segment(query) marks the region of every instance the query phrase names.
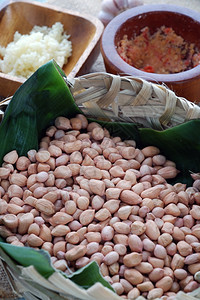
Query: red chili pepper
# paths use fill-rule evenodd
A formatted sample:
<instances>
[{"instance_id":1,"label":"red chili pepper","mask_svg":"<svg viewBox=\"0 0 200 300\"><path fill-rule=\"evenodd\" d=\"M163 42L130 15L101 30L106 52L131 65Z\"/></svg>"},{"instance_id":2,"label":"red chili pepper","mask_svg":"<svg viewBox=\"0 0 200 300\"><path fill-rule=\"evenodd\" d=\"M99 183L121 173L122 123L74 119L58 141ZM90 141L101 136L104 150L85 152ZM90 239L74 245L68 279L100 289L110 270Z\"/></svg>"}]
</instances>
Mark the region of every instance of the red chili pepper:
<instances>
[{"instance_id":1,"label":"red chili pepper","mask_svg":"<svg viewBox=\"0 0 200 300\"><path fill-rule=\"evenodd\" d=\"M164 28L164 33L167 34L171 33L172 32L172 28L168 27Z\"/></svg>"},{"instance_id":2,"label":"red chili pepper","mask_svg":"<svg viewBox=\"0 0 200 300\"><path fill-rule=\"evenodd\" d=\"M153 73L155 72L152 66L146 66L142 69L141 70L146 72Z\"/></svg>"}]
</instances>

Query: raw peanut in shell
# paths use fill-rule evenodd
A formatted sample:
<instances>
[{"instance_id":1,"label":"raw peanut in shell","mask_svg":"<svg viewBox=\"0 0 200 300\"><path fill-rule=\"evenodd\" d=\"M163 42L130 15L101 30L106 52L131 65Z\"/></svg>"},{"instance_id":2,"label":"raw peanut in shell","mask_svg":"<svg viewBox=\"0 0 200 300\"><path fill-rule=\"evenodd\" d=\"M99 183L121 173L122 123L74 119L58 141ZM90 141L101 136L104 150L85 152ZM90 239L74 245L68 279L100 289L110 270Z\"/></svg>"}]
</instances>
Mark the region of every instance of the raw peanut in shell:
<instances>
[{"instance_id":1,"label":"raw peanut in shell","mask_svg":"<svg viewBox=\"0 0 200 300\"><path fill-rule=\"evenodd\" d=\"M140 254L136 252L131 252L133 253L127 254L123 257L123 261L124 265L130 268L138 265L142 262L142 254Z\"/></svg>"},{"instance_id":2,"label":"raw peanut in shell","mask_svg":"<svg viewBox=\"0 0 200 300\"><path fill-rule=\"evenodd\" d=\"M90 244L90 242L95 242L100 243L101 241L101 234L98 232L89 232L85 234L85 236L87 240Z\"/></svg>"},{"instance_id":3,"label":"raw peanut in shell","mask_svg":"<svg viewBox=\"0 0 200 300\"><path fill-rule=\"evenodd\" d=\"M3 159L6 163L15 164L18 158L18 155L16 150L12 150L14 151L11 151L4 156Z\"/></svg>"},{"instance_id":4,"label":"raw peanut in shell","mask_svg":"<svg viewBox=\"0 0 200 300\"><path fill-rule=\"evenodd\" d=\"M156 282L155 286L157 287L155 288L162 288L164 292L165 292L169 291L172 286L173 282L173 280L170 276L166 276L164 277L157 282Z\"/></svg>"},{"instance_id":5,"label":"raw peanut in shell","mask_svg":"<svg viewBox=\"0 0 200 300\"><path fill-rule=\"evenodd\" d=\"M0 200L0 215L2 215L6 213L8 206L8 204L5 200L1 199Z\"/></svg>"},{"instance_id":6,"label":"raw peanut in shell","mask_svg":"<svg viewBox=\"0 0 200 300\"><path fill-rule=\"evenodd\" d=\"M113 226L114 230L118 233L125 234L129 234L130 232L130 226L128 224L121 222L117 222L113 224Z\"/></svg>"},{"instance_id":7,"label":"raw peanut in shell","mask_svg":"<svg viewBox=\"0 0 200 300\"><path fill-rule=\"evenodd\" d=\"M192 209L190 211L191 216L195 219L198 220L200 220L200 206L198 205L193 205Z\"/></svg>"},{"instance_id":8,"label":"raw peanut in shell","mask_svg":"<svg viewBox=\"0 0 200 300\"><path fill-rule=\"evenodd\" d=\"M189 255L185 258L184 263L188 265L198 263L200 262L200 253L194 253Z\"/></svg>"},{"instance_id":9,"label":"raw peanut in shell","mask_svg":"<svg viewBox=\"0 0 200 300\"><path fill-rule=\"evenodd\" d=\"M94 179L90 179L89 182L89 186L92 192L93 193L97 195L102 196L105 194L105 183L103 181Z\"/></svg>"},{"instance_id":10,"label":"raw peanut in shell","mask_svg":"<svg viewBox=\"0 0 200 300\"><path fill-rule=\"evenodd\" d=\"M121 280L120 278L120 283L121 283L124 289L125 294L126 293L130 292L133 288L133 287L127 280L122 278Z\"/></svg>"},{"instance_id":11,"label":"raw peanut in shell","mask_svg":"<svg viewBox=\"0 0 200 300\"><path fill-rule=\"evenodd\" d=\"M114 178L118 177L122 178L120 177L124 177L125 174L123 168L119 166L116 165L116 166L111 167L109 171L109 172Z\"/></svg>"},{"instance_id":12,"label":"raw peanut in shell","mask_svg":"<svg viewBox=\"0 0 200 300\"><path fill-rule=\"evenodd\" d=\"M8 168L0 167L0 178L3 179L7 179L10 173L10 170Z\"/></svg>"},{"instance_id":13,"label":"raw peanut in shell","mask_svg":"<svg viewBox=\"0 0 200 300\"><path fill-rule=\"evenodd\" d=\"M81 121L82 125L82 129L86 129L88 125L88 122L86 117L82 114L77 114L76 117L77 119L78 117Z\"/></svg>"},{"instance_id":14,"label":"raw peanut in shell","mask_svg":"<svg viewBox=\"0 0 200 300\"><path fill-rule=\"evenodd\" d=\"M142 292L147 292L153 289L154 287L155 286L151 283L153 282L147 281L145 282L144 282L140 284L137 285L137 288Z\"/></svg>"},{"instance_id":15,"label":"raw peanut in shell","mask_svg":"<svg viewBox=\"0 0 200 300\"><path fill-rule=\"evenodd\" d=\"M128 244L131 250L131 251L136 252L142 252L143 248L143 244L140 238L140 237L135 234L130 234L128 238Z\"/></svg>"},{"instance_id":16,"label":"raw peanut in shell","mask_svg":"<svg viewBox=\"0 0 200 300\"><path fill-rule=\"evenodd\" d=\"M50 153L48 151L44 150L41 150L37 152L35 156L36 160L37 161L41 163L47 162L48 161L50 157Z\"/></svg>"},{"instance_id":17,"label":"raw peanut in shell","mask_svg":"<svg viewBox=\"0 0 200 300\"><path fill-rule=\"evenodd\" d=\"M151 271L152 273L153 267L150 263L146 262L143 262L143 260L140 264L135 267L135 269L139 271L140 273L145 274L149 274Z\"/></svg>"},{"instance_id":18,"label":"raw peanut in shell","mask_svg":"<svg viewBox=\"0 0 200 300\"><path fill-rule=\"evenodd\" d=\"M121 220L127 220L129 216L130 215L132 210L132 206L126 205L127 206L123 206L118 209L118 215Z\"/></svg>"},{"instance_id":19,"label":"raw peanut in shell","mask_svg":"<svg viewBox=\"0 0 200 300\"><path fill-rule=\"evenodd\" d=\"M127 170L124 177L124 180L129 181L130 181L133 186L136 182L136 176L134 172L130 170Z\"/></svg>"},{"instance_id":20,"label":"raw peanut in shell","mask_svg":"<svg viewBox=\"0 0 200 300\"><path fill-rule=\"evenodd\" d=\"M33 223L29 226L28 231L29 236L31 233L33 233L38 236L40 232L40 227L37 223Z\"/></svg>"},{"instance_id":21,"label":"raw peanut in shell","mask_svg":"<svg viewBox=\"0 0 200 300\"><path fill-rule=\"evenodd\" d=\"M158 281L164 277L164 272L163 268L155 268L150 272L149 277L149 278L152 282L156 282Z\"/></svg>"},{"instance_id":22,"label":"raw peanut in shell","mask_svg":"<svg viewBox=\"0 0 200 300\"><path fill-rule=\"evenodd\" d=\"M89 224L93 221L95 213L95 210L93 209L88 209L84 211L80 214L79 219L80 223L84 226Z\"/></svg>"},{"instance_id":23,"label":"raw peanut in shell","mask_svg":"<svg viewBox=\"0 0 200 300\"><path fill-rule=\"evenodd\" d=\"M126 180L122 180L118 182L116 186L117 188L121 188L123 190L130 190L132 185L130 181Z\"/></svg>"},{"instance_id":24,"label":"raw peanut in shell","mask_svg":"<svg viewBox=\"0 0 200 300\"><path fill-rule=\"evenodd\" d=\"M73 231L74 232L71 232L67 233L67 234L65 238L67 241L69 243L75 245L73 244L78 244L80 240L79 237L78 233Z\"/></svg>"},{"instance_id":25,"label":"raw peanut in shell","mask_svg":"<svg viewBox=\"0 0 200 300\"><path fill-rule=\"evenodd\" d=\"M161 234L158 238L158 243L163 246L166 247L171 243L173 239L171 235L168 233L165 233Z\"/></svg>"},{"instance_id":26,"label":"raw peanut in shell","mask_svg":"<svg viewBox=\"0 0 200 300\"><path fill-rule=\"evenodd\" d=\"M162 297L163 293L163 292L162 288L155 288L153 289L148 292L147 299L150 300L151 300Z\"/></svg>"},{"instance_id":27,"label":"raw peanut in shell","mask_svg":"<svg viewBox=\"0 0 200 300\"><path fill-rule=\"evenodd\" d=\"M153 146L148 146L144 148L141 150L141 151L145 157L154 157L152 156L157 155L161 152L160 151L157 147Z\"/></svg>"},{"instance_id":28,"label":"raw peanut in shell","mask_svg":"<svg viewBox=\"0 0 200 300\"><path fill-rule=\"evenodd\" d=\"M27 177L19 173L14 174L10 175L10 183L13 184L17 185L18 186L23 187L25 186L27 181Z\"/></svg>"},{"instance_id":29,"label":"raw peanut in shell","mask_svg":"<svg viewBox=\"0 0 200 300\"><path fill-rule=\"evenodd\" d=\"M163 188L163 187L158 185L147 189L143 191L142 190L141 197L144 198L158 198L160 193Z\"/></svg>"},{"instance_id":30,"label":"raw peanut in shell","mask_svg":"<svg viewBox=\"0 0 200 300\"><path fill-rule=\"evenodd\" d=\"M182 280L187 277L187 271L183 269L178 269L174 270L174 275L178 280Z\"/></svg>"},{"instance_id":31,"label":"raw peanut in shell","mask_svg":"<svg viewBox=\"0 0 200 300\"><path fill-rule=\"evenodd\" d=\"M64 212L56 212L51 218L50 223L54 225L52 226L60 225L64 225L72 221L73 221L73 217L70 215Z\"/></svg>"},{"instance_id":32,"label":"raw peanut in shell","mask_svg":"<svg viewBox=\"0 0 200 300\"><path fill-rule=\"evenodd\" d=\"M65 202L65 212L68 214L73 215L77 209L76 204L73 200L69 200Z\"/></svg>"},{"instance_id":33,"label":"raw peanut in shell","mask_svg":"<svg viewBox=\"0 0 200 300\"><path fill-rule=\"evenodd\" d=\"M184 241L179 241L177 244L177 248L180 254L180 255L184 256L188 256L188 255L192 254L193 250L192 252L192 246L187 243Z\"/></svg>"},{"instance_id":34,"label":"raw peanut in shell","mask_svg":"<svg viewBox=\"0 0 200 300\"><path fill-rule=\"evenodd\" d=\"M159 245L157 244L154 249L154 253L153 251L155 257L162 259L165 259L167 255L166 249L161 245Z\"/></svg>"},{"instance_id":35,"label":"raw peanut in shell","mask_svg":"<svg viewBox=\"0 0 200 300\"><path fill-rule=\"evenodd\" d=\"M200 269L200 262L198 263L196 263L188 265L188 271L193 275L197 273Z\"/></svg>"},{"instance_id":36,"label":"raw peanut in shell","mask_svg":"<svg viewBox=\"0 0 200 300\"><path fill-rule=\"evenodd\" d=\"M148 262L155 268L163 268L165 264L164 260L162 259L161 259L154 257L149 256L148 258Z\"/></svg>"},{"instance_id":37,"label":"raw peanut in shell","mask_svg":"<svg viewBox=\"0 0 200 300\"><path fill-rule=\"evenodd\" d=\"M176 193L173 191L172 191L168 193L163 197L160 198L163 200L163 201L165 205L172 203L177 204L178 202L178 198L179 200L177 193ZM165 190L163 191L164 193L165 191ZM160 192L162 193L162 191Z\"/></svg>"},{"instance_id":38,"label":"raw peanut in shell","mask_svg":"<svg viewBox=\"0 0 200 300\"><path fill-rule=\"evenodd\" d=\"M70 178L72 176L72 172L68 166L59 166L54 170L54 174L55 178L59 178L63 179Z\"/></svg>"},{"instance_id":39,"label":"raw peanut in shell","mask_svg":"<svg viewBox=\"0 0 200 300\"><path fill-rule=\"evenodd\" d=\"M120 153L123 157L123 158L127 159L131 159L135 158L135 157L137 153L138 152L136 152L134 147L123 147L121 148L120 149Z\"/></svg>"},{"instance_id":40,"label":"raw peanut in shell","mask_svg":"<svg viewBox=\"0 0 200 300\"><path fill-rule=\"evenodd\" d=\"M155 248L155 244L153 243L154 242L149 239L149 238L145 238L142 242L143 242L143 246L144 250L151 252L153 252Z\"/></svg>"},{"instance_id":41,"label":"raw peanut in shell","mask_svg":"<svg viewBox=\"0 0 200 300\"><path fill-rule=\"evenodd\" d=\"M118 200L112 199L114 200L110 200L106 201L103 205L103 208L107 208L110 212L112 214L116 212L117 211L118 211L120 203L120 201Z\"/></svg>"},{"instance_id":42,"label":"raw peanut in shell","mask_svg":"<svg viewBox=\"0 0 200 300\"><path fill-rule=\"evenodd\" d=\"M74 261L82 257L86 254L87 248L85 245L78 245L76 246L75 246L71 249L65 253L65 259L69 261Z\"/></svg>"},{"instance_id":43,"label":"raw peanut in shell","mask_svg":"<svg viewBox=\"0 0 200 300\"><path fill-rule=\"evenodd\" d=\"M69 119L65 117L59 116L61 117L57 117L55 120L55 126L59 129L66 130L71 129L71 125Z\"/></svg>"},{"instance_id":44,"label":"raw peanut in shell","mask_svg":"<svg viewBox=\"0 0 200 300\"><path fill-rule=\"evenodd\" d=\"M194 281L189 282L184 288L184 292L186 293L189 293L197 289L199 286L198 282Z\"/></svg>"},{"instance_id":45,"label":"raw peanut in shell","mask_svg":"<svg viewBox=\"0 0 200 300\"><path fill-rule=\"evenodd\" d=\"M93 166L82 166L80 170L80 175L82 175L87 179L95 179L99 180L103 177L102 176L101 170Z\"/></svg>"},{"instance_id":46,"label":"raw peanut in shell","mask_svg":"<svg viewBox=\"0 0 200 300\"><path fill-rule=\"evenodd\" d=\"M14 229L17 228L18 224L18 220L19 221L16 215L12 214L8 214L4 215L2 220L4 225L10 229Z\"/></svg>"},{"instance_id":47,"label":"raw peanut in shell","mask_svg":"<svg viewBox=\"0 0 200 300\"><path fill-rule=\"evenodd\" d=\"M146 230L146 224L145 224L140 221L137 221L137 220L131 224L131 233L139 236L143 234Z\"/></svg>"},{"instance_id":48,"label":"raw peanut in shell","mask_svg":"<svg viewBox=\"0 0 200 300\"><path fill-rule=\"evenodd\" d=\"M4 238L9 238L7 237L13 236L13 232L7 228L5 227L7 226L0 225L0 236Z\"/></svg>"},{"instance_id":49,"label":"raw peanut in shell","mask_svg":"<svg viewBox=\"0 0 200 300\"><path fill-rule=\"evenodd\" d=\"M142 202L142 198L139 195L132 191L128 190L123 190L120 195L120 200L127 204L132 205L136 205L141 203Z\"/></svg>"},{"instance_id":50,"label":"raw peanut in shell","mask_svg":"<svg viewBox=\"0 0 200 300\"><path fill-rule=\"evenodd\" d=\"M27 239L27 242L30 247L40 247L44 242L42 239L34 234L30 234Z\"/></svg>"},{"instance_id":51,"label":"raw peanut in shell","mask_svg":"<svg viewBox=\"0 0 200 300\"><path fill-rule=\"evenodd\" d=\"M108 200L113 199L117 199L118 201L121 192L122 190L118 188L107 188L106 191L106 199Z\"/></svg>"},{"instance_id":52,"label":"raw peanut in shell","mask_svg":"<svg viewBox=\"0 0 200 300\"><path fill-rule=\"evenodd\" d=\"M99 243L95 242L92 242L88 243L86 239L85 242L86 246L87 244L87 250L86 254L89 256L95 253L99 252L100 248L100 247ZM83 242L82 240L82 244L84 244Z\"/></svg>"},{"instance_id":53,"label":"raw peanut in shell","mask_svg":"<svg viewBox=\"0 0 200 300\"><path fill-rule=\"evenodd\" d=\"M110 266L111 265L117 262L119 258L119 254L117 252L113 251L112 251L107 254L105 256L103 260L103 261L105 264Z\"/></svg>"},{"instance_id":54,"label":"raw peanut in shell","mask_svg":"<svg viewBox=\"0 0 200 300\"><path fill-rule=\"evenodd\" d=\"M61 251L65 253L66 249L65 251L66 247L66 241L60 240L55 242L54 240L53 251L53 255L56 256L57 256L57 253Z\"/></svg>"},{"instance_id":55,"label":"raw peanut in shell","mask_svg":"<svg viewBox=\"0 0 200 300\"><path fill-rule=\"evenodd\" d=\"M127 235L121 234L115 234L113 238L114 243L117 244L124 244L122 245L128 246L128 239Z\"/></svg>"},{"instance_id":56,"label":"raw peanut in shell","mask_svg":"<svg viewBox=\"0 0 200 300\"><path fill-rule=\"evenodd\" d=\"M23 171L28 169L28 167L31 163L31 161L25 156L21 156L21 158L20 156L16 162L16 167L19 171Z\"/></svg>"},{"instance_id":57,"label":"raw peanut in shell","mask_svg":"<svg viewBox=\"0 0 200 300\"><path fill-rule=\"evenodd\" d=\"M54 204L49 201L45 199L38 199L35 205L36 209L42 213L46 214L47 215L53 215L55 213L55 209Z\"/></svg>"},{"instance_id":58,"label":"raw peanut in shell","mask_svg":"<svg viewBox=\"0 0 200 300\"><path fill-rule=\"evenodd\" d=\"M154 221L150 220L149 219L146 223L146 228L145 233L152 241L153 239L153 241L158 239L160 235L160 231L159 231L158 227Z\"/></svg>"},{"instance_id":59,"label":"raw peanut in shell","mask_svg":"<svg viewBox=\"0 0 200 300\"><path fill-rule=\"evenodd\" d=\"M102 240L107 241L113 240L112 239L114 235L114 231L113 227L109 226L106 226L102 229L101 234Z\"/></svg>"},{"instance_id":60,"label":"raw peanut in shell","mask_svg":"<svg viewBox=\"0 0 200 300\"><path fill-rule=\"evenodd\" d=\"M101 209L97 212L96 212L94 217L98 220L100 221L104 221L110 217L111 215L110 211L108 209L104 208Z\"/></svg>"},{"instance_id":61,"label":"raw peanut in shell","mask_svg":"<svg viewBox=\"0 0 200 300\"><path fill-rule=\"evenodd\" d=\"M79 131L82 127L82 123L80 119L75 117L76 118L71 118L70 121L71 125L73 130L75 130Z\"/></svg>"},{"instance_id":62,"label":"raw peanut in shell","mask_svg":"<svg viewBox=\"0 0 200 300\"><path fill-rule=\"evenodd\" d=\"M128 299L135 299L140 296L140 292L137 288L133 288L133 289L129 291L128 295Z\"/></svg>"},{"instance_id":63,"label":"raw peanut in shell","mask_svg":"<svg viewBox=\"0 0 200 300\"><path fill-rule=\"evenodd\" d=\"M40 228L40 231L39 236L42 240L46 242L50 242L52 241L52 237L50 228L48 227L44 224L42 224Z\"/></svg>"},{"instance_id":64,"label":"raw peanut in shell","mask_svg":"<svg viewBox=\"0 0 200 300\"><path fill-rule=\"evenodd\" d=\"M144 278L142 274L138 271L134 269L127 269L124 271L124 275L125 279L133 285L136 285L142 283Z\"/></svg>"},{"instance_id":65,"label":"raw peanut in shell","mask_svg":"<svg viewBox=\"0 0 200 300\"><path fill-rule=\"evenodd\" d=\"M34 217L32 213L26 213L19 217L18 229L18 233L21 234L26 234L28 231L29 226L33 223Z\"/></svg>"},{"instance_id":66,"label":"raw peanut in shell","mask_svg":"<svg viewBox=\"0 0 200 300\"><path fill-rule=\"evenodd\" d=\"M172 166L168 166L164 167L158 170L157 174L163 177L164 179L168 179L176 177L176 176L178 172L176 168Z\"/></svg>"},{"instance_id":67,"label":"raw peanut in shell","mask_svg":"<svg viewBox=\"0 0 200 300\"><path fill-rule=\"evenodd\" d=\"M86 257L82 257L76 260L76 267L79 269L83 267L89 263L90 261L90 259Z\"/></svg>"},{"instance_id":68,"label":"raw peanut in shell","mask_svg":"<svg viewBox=\"0 0 200 300\"><path fill-rule=\"evenodd\" d=\"M184 265L185 258L182 256L176 253L173 257L172 259L171 266L172 270L178 269L182 269Z\"/></svg>"},{"instance_id":69,"label":"raw peanut in shell","mask_svg":"<svg viewBox=\"0 0 200 300\"><path fill-rule=\"evenodd\" d=\"M94 127L91 133L93 139L99 141L103 139L104 137L104 131L103 129L99 127L95 127L95 129Z\"/></svg>"}]
</instances>

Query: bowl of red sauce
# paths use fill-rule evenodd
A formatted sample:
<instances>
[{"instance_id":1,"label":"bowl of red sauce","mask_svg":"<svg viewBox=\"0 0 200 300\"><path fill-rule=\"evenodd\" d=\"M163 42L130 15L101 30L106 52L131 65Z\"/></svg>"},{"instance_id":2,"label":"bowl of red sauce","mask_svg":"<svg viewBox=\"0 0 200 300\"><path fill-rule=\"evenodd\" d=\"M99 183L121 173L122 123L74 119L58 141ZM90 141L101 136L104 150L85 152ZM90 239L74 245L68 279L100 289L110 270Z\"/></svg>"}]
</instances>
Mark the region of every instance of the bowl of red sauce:
<instances>
[{"instance_id":1,"label":"bowl of red sauce","mask_svg":"<svg viewBox=\"0 0 200 300\"><path fill-rule=\"evenodd\" d=\"M177 96L183 97L193 102L200 103L200 14L192 10L180 6L161 4L153 4L151 5L144 5L127 10L114 18L106 27L103 33L101 41L101 52L103 57L106 70L108 73L138 77L159 84L164 84L176 93Z\"/></svg>"}]
</instances>

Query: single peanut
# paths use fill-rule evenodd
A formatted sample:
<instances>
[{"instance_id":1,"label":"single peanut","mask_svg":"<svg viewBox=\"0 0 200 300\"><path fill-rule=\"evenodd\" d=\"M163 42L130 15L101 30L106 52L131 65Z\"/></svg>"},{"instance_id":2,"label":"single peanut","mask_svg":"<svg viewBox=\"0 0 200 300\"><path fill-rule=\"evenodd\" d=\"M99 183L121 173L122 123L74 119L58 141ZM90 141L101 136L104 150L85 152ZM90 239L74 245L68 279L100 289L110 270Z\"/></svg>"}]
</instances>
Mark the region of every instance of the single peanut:
<instances>
[{"instance_id":1,"label":"single peanut","mask_svg":"<svg viewBox=\"0 0 200 300\"><path fill-rule=\"evenodd\" d=\"M127 254L125 255L123 259L123 261L124 265L130 268L138 265L142 262L142 254L140 254L136 252L131 252L133 253Z\"/></svg>"},{"instance_id":2,"label":"single peanut","mask_svg":"<svg viewBox=\"0 0 200 300\"><path fill-rule=\"evenodd\" d=\"M124 276L127 281L133 285L136 285L142 283L144 278L142 274L138 271L134 269L126 269L124 272Z\"/></svg>"}]
</instances>

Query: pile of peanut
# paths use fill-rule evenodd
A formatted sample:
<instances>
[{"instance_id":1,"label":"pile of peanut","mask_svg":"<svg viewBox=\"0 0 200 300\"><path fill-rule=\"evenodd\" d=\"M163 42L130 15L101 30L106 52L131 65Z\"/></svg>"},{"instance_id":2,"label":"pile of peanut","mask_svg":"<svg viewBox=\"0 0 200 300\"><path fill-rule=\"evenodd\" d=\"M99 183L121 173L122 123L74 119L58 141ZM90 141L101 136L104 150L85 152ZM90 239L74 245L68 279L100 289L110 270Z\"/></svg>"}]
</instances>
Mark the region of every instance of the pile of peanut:
<instances>
[{"instance_id":1,"label":"pile of peanut","mask_svg":"<svg viewBox=\"0 0 200 300\"><path fill-rule=\"evenodd\" d=\"M48 251L54 267L69 274L95 260L98 264L103 277L108 281L119 295L126 299L136 299L140 294L150 300L161 297L163 299L172 299L178 291L191 292L200 286L195 279L195 273L200 270L200 176L196 178L192 187L187 188L185 184L178 183L173 186L167 183L167 179L175 177L178 172L174 163L166 159L160 152L158 148L151 146L146 147L141 150L137 148L134 141L123 141L118 137L111 138L108 131L95 122L89 123L85 117L80 114L70 120L64 117L58 117L55 121L55 125L47 129L46 135L41 141L39 151L30 150L27 156L18 157L18 153L14 150L4 156L4 162L0 170L0 235L4 237L8 243L19 246L28 246Z\"/></svg>"}]
</instances>

